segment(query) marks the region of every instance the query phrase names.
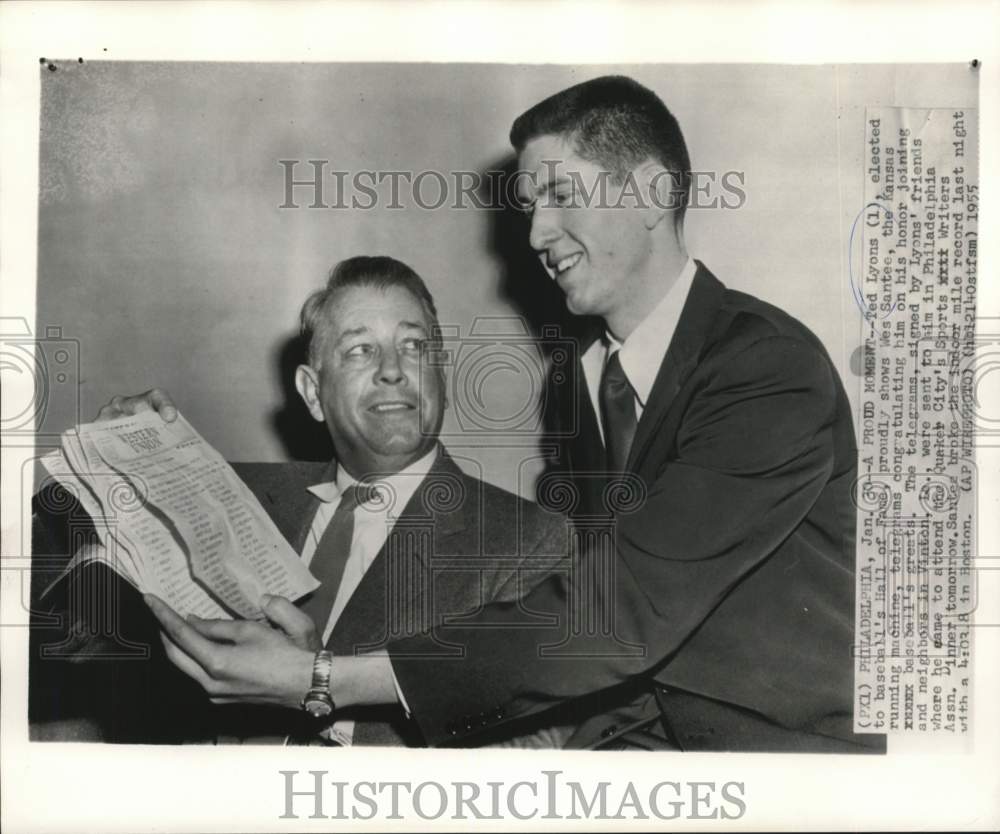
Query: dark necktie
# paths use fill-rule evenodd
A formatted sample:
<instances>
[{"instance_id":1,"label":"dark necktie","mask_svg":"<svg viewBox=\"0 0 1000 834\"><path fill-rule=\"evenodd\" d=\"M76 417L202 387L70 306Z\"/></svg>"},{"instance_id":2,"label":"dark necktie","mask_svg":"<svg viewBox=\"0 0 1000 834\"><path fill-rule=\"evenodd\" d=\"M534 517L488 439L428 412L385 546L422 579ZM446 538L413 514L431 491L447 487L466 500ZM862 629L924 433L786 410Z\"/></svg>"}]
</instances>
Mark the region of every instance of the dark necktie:
<instances>
[{"instance_id":1,"label":"dark necktie","mask_svg":"<svg viewBox=\"0 0 1000 834\"><path fill-rule=\"evenodd\" d=\"M610 355L605 364L599 387L599 399L604 432L608 471L614 473L624 472L637 424L635 405L635 394L621 366L619 350Z\"/></svg>"},{"instance_id":2,"label":"dark necktie","mask_svg":"<svg viewBox=\"0 0 1000 834\"><path fill-rule=\"evenodd\" d=\"M352 485L344 491L340 502L319 541L309 567L311 572L321 584L300 608L312 618L318 635L322 639L341 581L351 551L354 529L354 511L360 502L358 485Z\"/></svg>"}]
</instances>

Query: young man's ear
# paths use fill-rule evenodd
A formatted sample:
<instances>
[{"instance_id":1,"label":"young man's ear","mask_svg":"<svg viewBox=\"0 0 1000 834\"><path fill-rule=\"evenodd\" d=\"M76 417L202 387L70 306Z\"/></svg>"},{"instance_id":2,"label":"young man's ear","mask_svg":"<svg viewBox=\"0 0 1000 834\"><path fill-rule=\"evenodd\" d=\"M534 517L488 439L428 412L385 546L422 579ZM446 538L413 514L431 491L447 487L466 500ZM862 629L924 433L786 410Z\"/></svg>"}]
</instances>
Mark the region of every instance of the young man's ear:
<instances>
[{"instance_id":1,"label":"young man's ear","mask_svg":"<svg viewBox=\"0 0 1000 834\"><path fill-rule=\"evenodd\" d=\"M297 391L314 419L319 422L324 422L325 418L322 409L319 394L319 383L317 371L307 364L302 364L297 367L295 374L295 383Z\"/></svg>"},{"instance_id":2,"label":"young man's ear","mask_svg":"<svg viewBox=\"0 0 1000 834\"><path fill-rule=\"evenodd\" d=\"M647 202L645 209L645 225L650 231L662 222L669 221L675 216L676 209L680 207L678 201L679 185L677 176L651 159L637 170L637 176L644 185L643 191Z\"/></svg>"}]
</instances>

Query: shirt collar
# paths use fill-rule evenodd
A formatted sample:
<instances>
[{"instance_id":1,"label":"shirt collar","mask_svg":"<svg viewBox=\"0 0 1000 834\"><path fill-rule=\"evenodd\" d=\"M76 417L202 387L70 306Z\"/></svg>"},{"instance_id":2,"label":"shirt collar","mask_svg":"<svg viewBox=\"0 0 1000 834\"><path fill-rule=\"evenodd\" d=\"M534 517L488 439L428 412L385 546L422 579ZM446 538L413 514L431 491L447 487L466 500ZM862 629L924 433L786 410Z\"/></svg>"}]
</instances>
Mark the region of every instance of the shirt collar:
<instances>
[{"instance_id":1,"label":"shirt collar","mask_svg":"<svg viewBox=\"0 0 1000 834\"><path fill-rule=\"evenodd\" d=\"M420 483L433 466L439 454L439 444L435 444L427 454L399 472L379 479L375 484L385 484L393 497L392 504L399 512L406 505ZM339 500L343 492L349 487L357 482L344 468L337 466L334 480L325 481L307 487L309 492L324 503L332 503Z\"/></svg>"},{"instance_id":2,"label":"shirt collar","mask_svg":"<svg viewBox=\"0 0 1000 834\"><path fill-rule=\"evenodd\" d=\"M622 343L606 332L605 336L609 356L616 350L621 350L620 362L640 404L644 408L671 341L697 270L696 262L690 256L677 278L657 305Z\"/></svg>"}]
</instances>

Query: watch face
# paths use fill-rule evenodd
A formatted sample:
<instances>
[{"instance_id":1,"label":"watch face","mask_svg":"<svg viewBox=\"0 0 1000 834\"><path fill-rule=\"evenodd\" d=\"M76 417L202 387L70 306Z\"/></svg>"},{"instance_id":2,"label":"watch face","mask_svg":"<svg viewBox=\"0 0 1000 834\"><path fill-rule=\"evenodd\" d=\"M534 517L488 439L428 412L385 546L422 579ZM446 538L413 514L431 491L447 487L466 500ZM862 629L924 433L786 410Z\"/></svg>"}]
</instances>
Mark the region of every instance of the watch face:
<instances>
[{"instance_id":1,"label":"watch face","mask_svg":"<svg viewBox=\"0 0 1000 834\"><path fill-rule=\"evenodd\" d=\"M305 710L314 717L319 718L329 716L332 712L332 705L326 701L321 699L307 699L304 704Z\"/></svg>"}]
</instances>

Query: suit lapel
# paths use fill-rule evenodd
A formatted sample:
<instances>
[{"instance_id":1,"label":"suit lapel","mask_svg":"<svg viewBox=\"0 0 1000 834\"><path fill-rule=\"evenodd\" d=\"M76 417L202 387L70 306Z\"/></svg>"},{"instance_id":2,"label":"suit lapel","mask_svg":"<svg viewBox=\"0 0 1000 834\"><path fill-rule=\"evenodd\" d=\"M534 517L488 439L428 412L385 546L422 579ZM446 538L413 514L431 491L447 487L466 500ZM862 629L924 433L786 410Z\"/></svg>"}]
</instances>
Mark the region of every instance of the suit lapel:
<instances>
[{"instance_id":1,"label":"suit lapel","mask_svg":"<svg viewBox=\"0 0 1000 834\"><path fill-rule=\"evenodd\" d=\"M695 366L704 344L711 324L721 306L725 287L703 264L697 262L697 271L663 362L658 373L638 426L629 456L628 470L635 472L646 457L649 448L669 410L677 393Z\"/></svg>"},{"instance_id":2,"label":"suit lapel","mask_svg":"<svg viewBox=\"0 0 1000 834\"><path fill-rule=\"evenodd\" d=\"M476 509L468 480L444 449L440 446L437 460L400 513L379 553L372 562L334 627L327 647L338 654L348 654L377 648L389 639L429 621L433 603L433 575L431 559L442 541L465 530L470 524L470 516Z\"/></svg>"},{"instance_id":3,"label":"suit lapel","mask_svg":"<svg viewBox=\"0 0 1000 834\"><path fill-rule=\"evenodd\" d=\"M589 468L593 462L604 459L603 450L599 450L597 456L593 455L593 439L597 439L598 446L601 445L598 417L590 396L587 379L583 364L583 356L602 338L603 327L595 324L588 327L577 343L577 354L574 367L575 385L560 385L557 390L561 393L557 431L559 436L573 438L570 468L581 471ZM550 381L550 387L555 386L554 382Z\"/></svg>"},{"instance_id":4,"label":"suit lapel","mask_svg":"<svg viewBox=\"0 0 1000 834\"><path fill-rule=\"evenodd\" d=\"M603 325L598 322L587 329L578 344L578 354L575 365L576 380L573 386L560 388L571 396L563 396L560 411L559 436L563 438L562 447L566 455L566 460L559 463L557 469L565 473L572 473L575 486L579 493L579 504L570 512L582 515L601 514L603 505L602 500L605 484L606 456L597 414L590 393L582 361L583 357L603 333Z\"/></svg>"},{"instance_id":5,"label":"suit lapel","mask_svg":"<svg viewBox=\"0 0 1000 834\"><path fill-rule=\"evenodd\" d=\"M319 502L308 490L309 486L332 479L336 470L335 463L311 463L298 462L282 465L266 464L260 473L250 479L248 484L281 533L300 555ZM253 470L246 473L254 476Z\"/></svg>"}]
</instances>

